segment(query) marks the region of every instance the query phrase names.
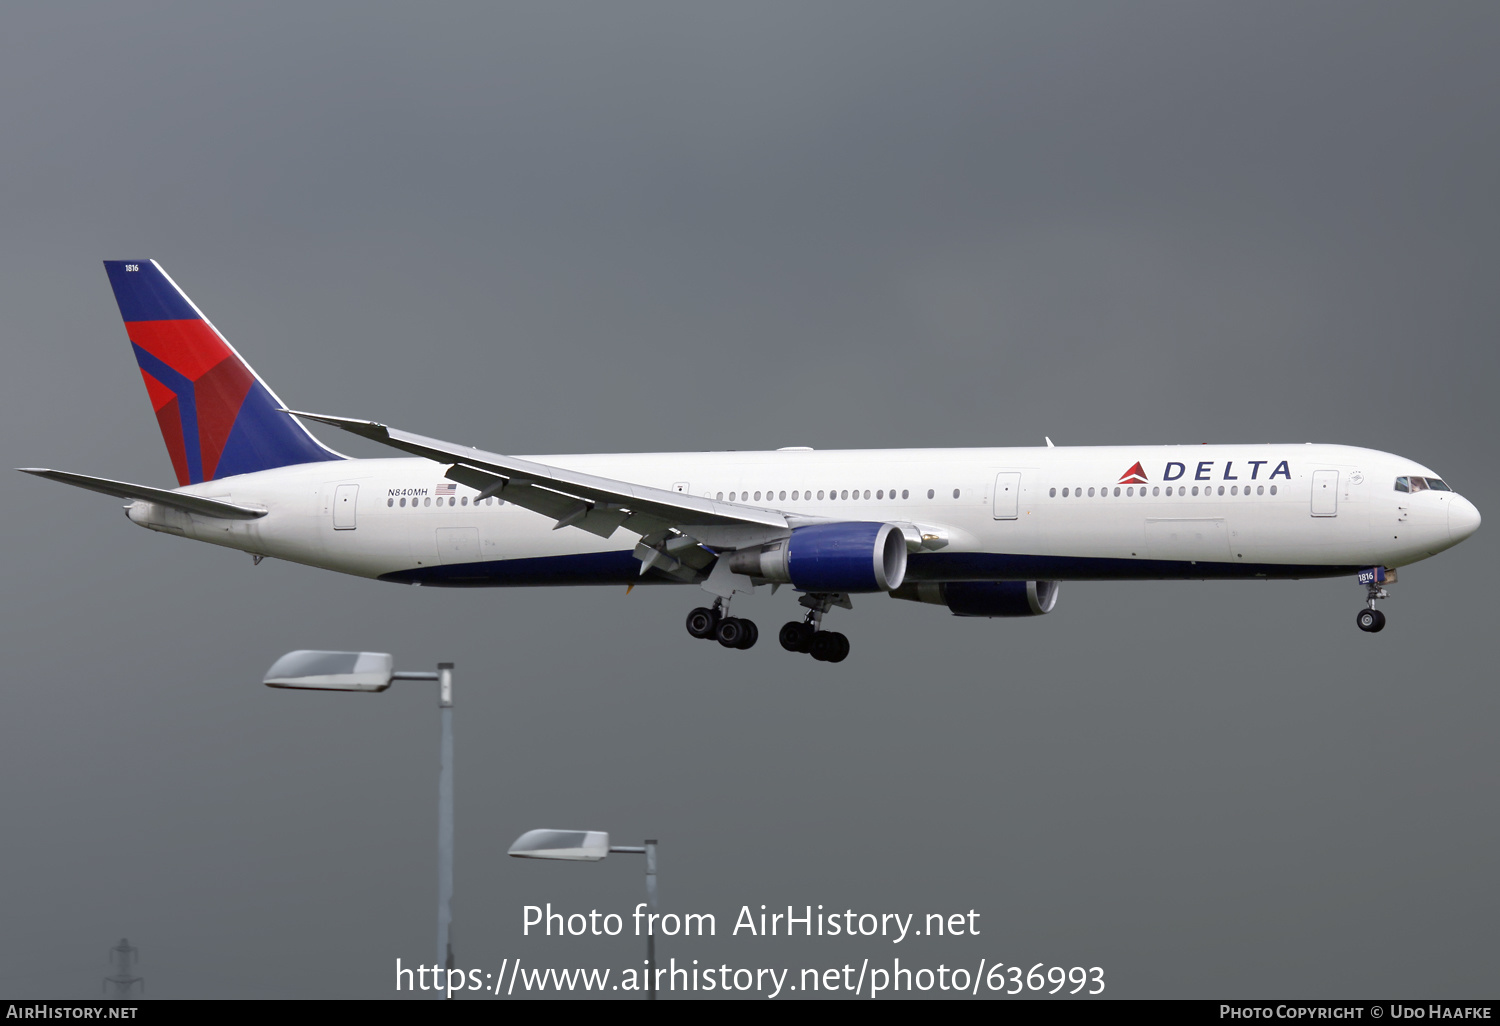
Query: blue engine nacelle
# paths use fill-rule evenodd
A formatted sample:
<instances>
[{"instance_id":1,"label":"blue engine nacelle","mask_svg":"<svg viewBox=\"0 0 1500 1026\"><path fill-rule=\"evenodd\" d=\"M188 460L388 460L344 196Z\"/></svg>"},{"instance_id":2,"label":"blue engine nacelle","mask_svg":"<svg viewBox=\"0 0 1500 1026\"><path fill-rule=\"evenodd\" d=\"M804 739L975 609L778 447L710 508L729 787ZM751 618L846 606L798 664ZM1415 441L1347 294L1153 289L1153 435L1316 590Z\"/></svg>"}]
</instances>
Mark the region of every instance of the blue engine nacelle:
<instances>
[{"instance_id":1,"label":"blue engine nacelle","mask_svg":"<svg viewBox=\"0 0 1500 1026\"><path fill-rule=\"evenodd\" d=\"M776 583L789 583L798 590L809 592L866 592L889 591L902 586L907 562L907 545L902 531L886 523L846 522L811 525L794 529L789 538L751 549L739 550L729 555L729 567L737 573Z\"/></svg>"},{"instance_id":2,"label":"blue engine nacelle","mask_svg":"<svg viewBox=\"0 0 1500 1026\"><path fill-rule=\"evenodd\" d=\"M1000 581L983 582L912 583L892 592L892 597L947 606L955 615L969 617L1017 617L1041 615L1050 612L1056 604L1059 585L1058 581Z\"/></svg>"}]
</instances>

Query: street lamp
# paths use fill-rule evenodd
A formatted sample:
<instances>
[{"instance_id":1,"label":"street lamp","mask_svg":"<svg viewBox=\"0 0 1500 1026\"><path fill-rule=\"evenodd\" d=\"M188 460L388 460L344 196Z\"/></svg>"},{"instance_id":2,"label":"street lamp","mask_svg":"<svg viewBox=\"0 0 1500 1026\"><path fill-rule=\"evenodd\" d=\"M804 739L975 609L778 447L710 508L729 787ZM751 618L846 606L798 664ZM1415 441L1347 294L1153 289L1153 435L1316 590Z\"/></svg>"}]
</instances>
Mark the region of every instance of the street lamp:
<instances>
[{"instance_id":1,"label":"street lamp","mask_svg":"<svg viewBox=\"0 0 1500 1026\"><path fill-rule=\"evenodd\" d=\"M454 825L453 784L453 663L440 662L436 671L395 671L393 658L389 653L298 650L284 654L268 671L262 683L275 688L356 692L383 692L395 681L425 681L438 683L441 718L441 746L439 779L437 964L451 970L454 964L450 933L452 916Z\"/></svg>"},{"instance_id":2,"label":"street lamp","mask_svg":"<svg viewBox=\"0 0 1500 1026\"><path fill-rule=\"evenodd\" d=\"M537 829L524 833L513 843L508 852L511 857L571 861L598 862L611 853L645 854L646 860L646 883L648 906L654 911L657 907L657 876L656 839L647 839L642 846L610 846L608 832ZM654 924L648 920L647 949L648 999L656 999L656 965L654 943Z\"/></svg>"}]
</instances>

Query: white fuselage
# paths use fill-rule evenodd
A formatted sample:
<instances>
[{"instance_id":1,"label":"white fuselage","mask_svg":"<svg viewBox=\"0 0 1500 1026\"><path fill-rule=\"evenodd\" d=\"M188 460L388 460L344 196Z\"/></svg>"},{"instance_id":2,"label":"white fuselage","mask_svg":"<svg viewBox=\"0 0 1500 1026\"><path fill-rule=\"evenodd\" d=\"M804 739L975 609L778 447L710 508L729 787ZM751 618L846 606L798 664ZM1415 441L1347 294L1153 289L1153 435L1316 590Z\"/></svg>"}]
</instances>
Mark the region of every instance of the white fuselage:
<instances>
[{"instance_id":1,"label":"white fuselage","mask_svg":"<svg viewBox=\"0 0 1500 1026\"><path fill-rule=\"evenodd\" d=\"M1452 491L1398 492L1396 477L1434 473L1402 457L1362 448L1319 444L1250 445L661 453L529 457L556 466L746 506L845 520L914 524L926 541L907 564L909 581L1333 576L1370 566L1396 567L1428 557L1468 537L1480 520L1473 505ZM128 516L142 526L264 555L367 577L437 585L478 586L611 583L642 579L632 553L637 537L619 529L607 540L577 529L554 530L553 520L497 499L475 503L476 490L444 480L444 465L418 457L312 463L223 479L179 490L267 508L258 520L218 520L137 501Z\"/></svg>"}]
</instances>

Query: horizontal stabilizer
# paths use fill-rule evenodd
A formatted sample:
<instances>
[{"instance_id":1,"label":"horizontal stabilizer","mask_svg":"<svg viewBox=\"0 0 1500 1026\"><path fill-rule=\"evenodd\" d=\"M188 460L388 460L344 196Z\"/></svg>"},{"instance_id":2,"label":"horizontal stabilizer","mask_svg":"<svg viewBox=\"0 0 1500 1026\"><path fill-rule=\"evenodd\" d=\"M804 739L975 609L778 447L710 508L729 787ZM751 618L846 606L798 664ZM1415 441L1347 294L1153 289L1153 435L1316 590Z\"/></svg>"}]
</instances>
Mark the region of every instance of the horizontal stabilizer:
<instances>
[{"instance_id":1,"label":"horizontal stabilizer","mask_svg":"<svg viewBox=\"0 0 1500 1026\"><path fill-rule=\"evenodd\" d=\"M16 468L23 472L47 479L124 499L138 499L208 517L243 520L260 518L266 515L266 509L237 504L228 501L136 484L41 468Z\"/></svg>"}]
</instances>

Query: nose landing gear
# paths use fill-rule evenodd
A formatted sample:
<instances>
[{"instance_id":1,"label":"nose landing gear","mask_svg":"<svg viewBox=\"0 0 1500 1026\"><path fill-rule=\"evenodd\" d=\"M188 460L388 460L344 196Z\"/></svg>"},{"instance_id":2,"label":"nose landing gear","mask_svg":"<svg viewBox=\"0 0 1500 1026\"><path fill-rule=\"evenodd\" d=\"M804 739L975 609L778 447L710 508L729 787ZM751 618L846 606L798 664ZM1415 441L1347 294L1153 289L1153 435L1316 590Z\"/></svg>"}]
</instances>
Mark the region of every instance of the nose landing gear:
<instances>
[{"instance_id":1,"label":"nose landing gear","mask_svg":"<svg viewBox=\"0 0 1500 1026\"><path fill-rule=\"evenodd\" d=\"M1366 601L1367 607L1359 612L1356 619L1357 625L1363 632L1374 633L1381 631L1386 624L1386 618L1383 612L1375 608L1376 601L1389 598L1389 594L1382 585L1396 582L1396 571L1380 567L1361 570L1357 580L1366 587Z\"/></svg>"}]
</instances>

